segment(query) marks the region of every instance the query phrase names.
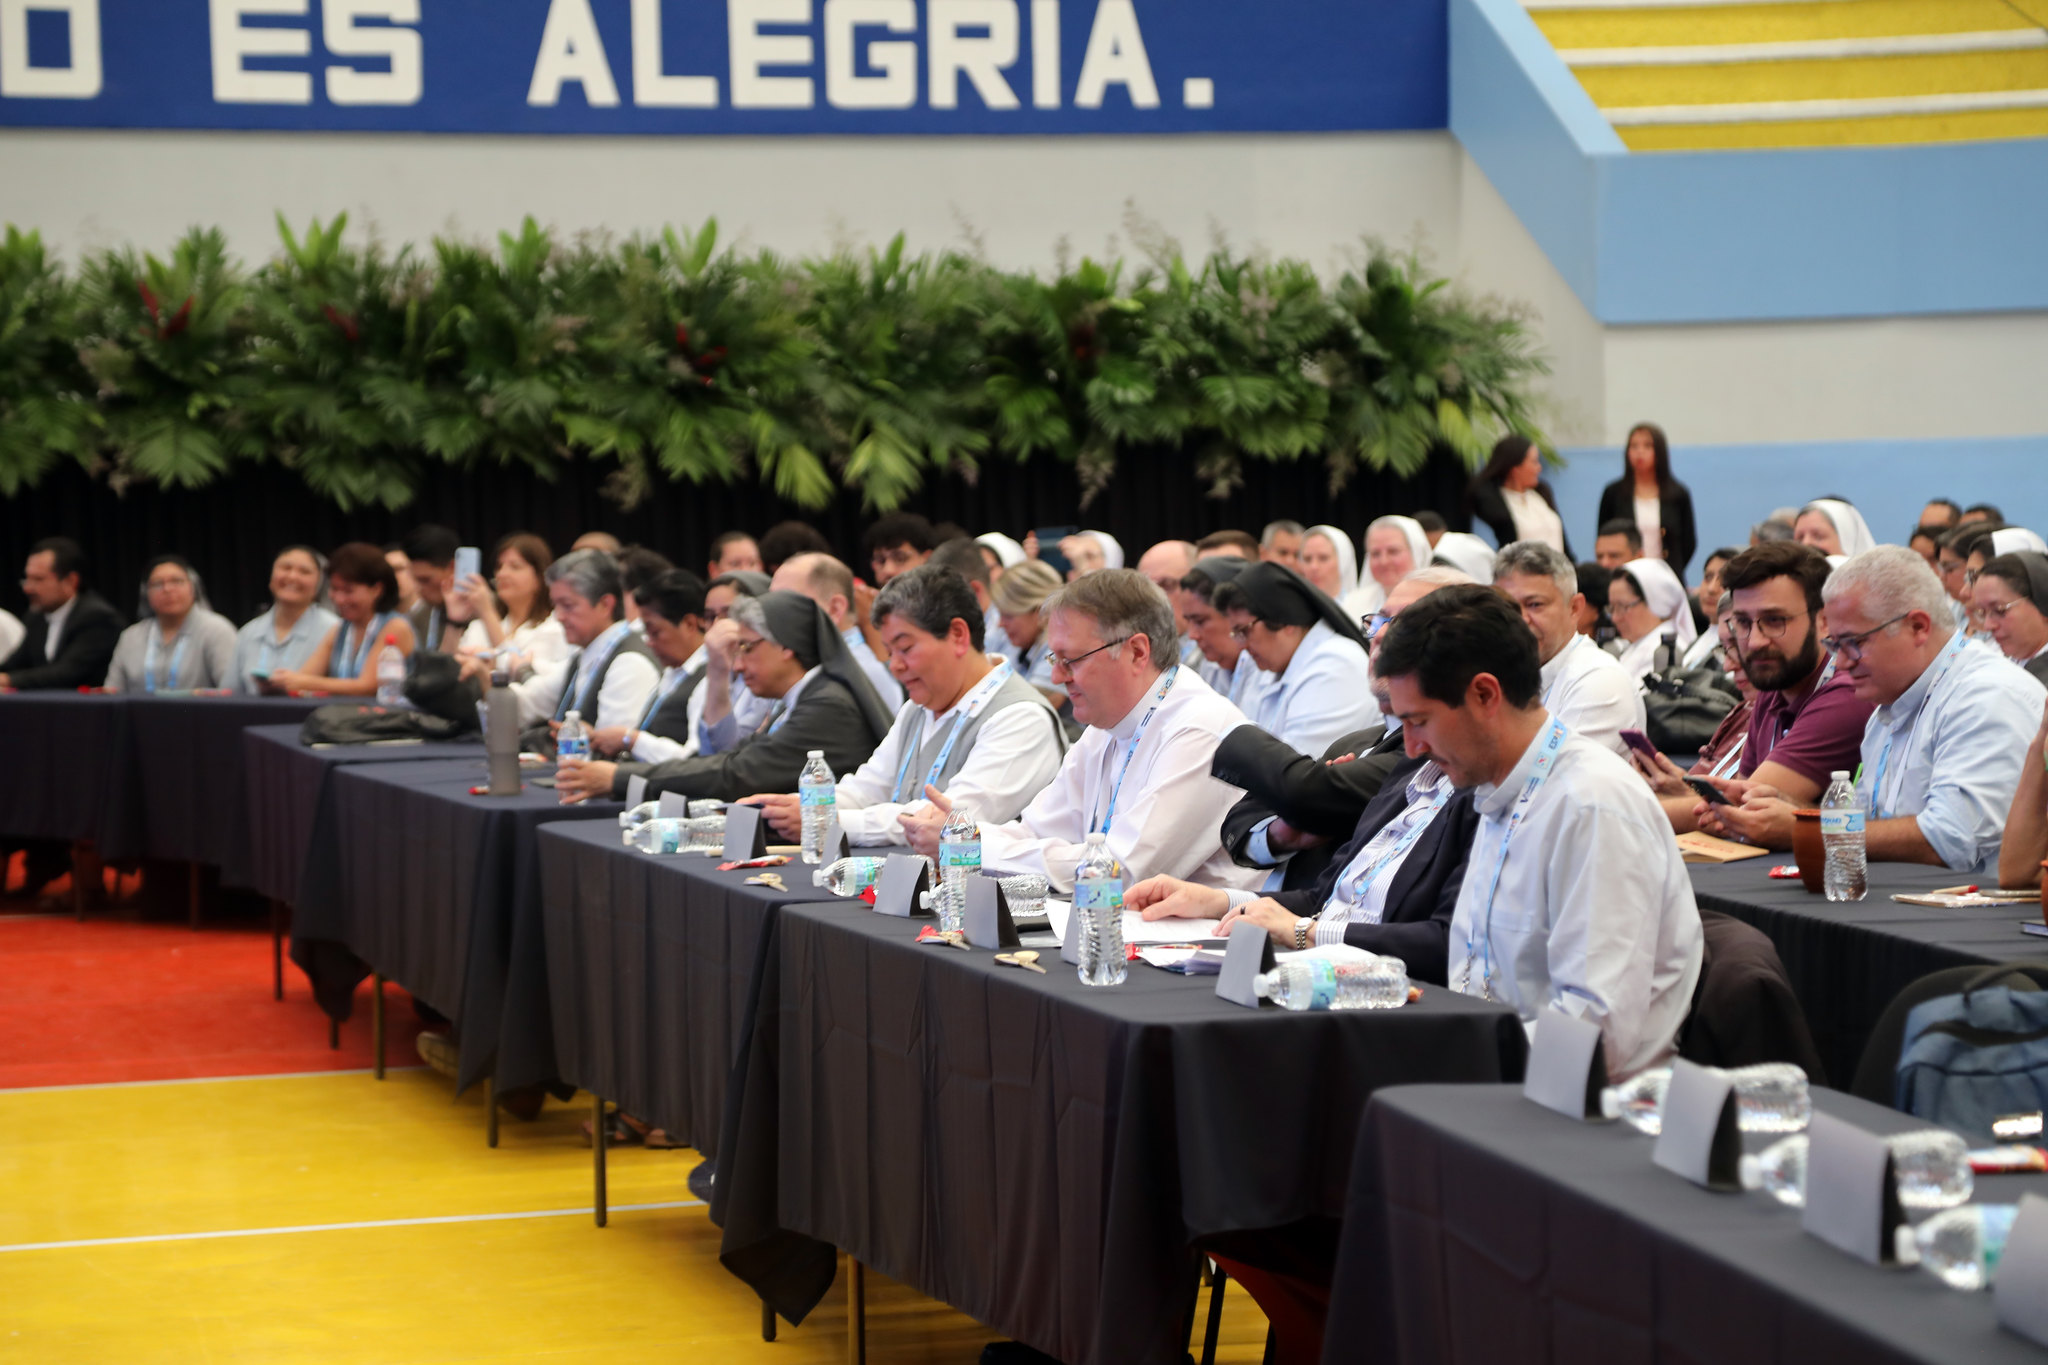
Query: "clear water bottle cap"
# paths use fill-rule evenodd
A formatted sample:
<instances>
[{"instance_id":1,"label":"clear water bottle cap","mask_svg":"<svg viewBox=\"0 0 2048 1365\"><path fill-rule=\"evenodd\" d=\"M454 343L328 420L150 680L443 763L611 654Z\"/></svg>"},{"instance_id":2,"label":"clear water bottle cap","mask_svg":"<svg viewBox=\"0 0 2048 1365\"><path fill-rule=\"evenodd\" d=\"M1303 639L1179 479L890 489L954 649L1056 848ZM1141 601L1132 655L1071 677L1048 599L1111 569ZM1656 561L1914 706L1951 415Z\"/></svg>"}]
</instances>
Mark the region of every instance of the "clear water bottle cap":
<instances>
[{"instance_id":1,"label":"clear water bottle cap","mask_svg":"<svg viewBox=\"0 0 2048 1365\"><path fill-rule=\"evenodd\" d=\"M1106 840L1106 834L1099 831L1088 833L1086 840L1087 845L1091 847L1103 845Z\"/></svg>"},{"instance_id":2,"label":"clear water bottle cap","mask_svg":"<svg viewBox=\"0 0 2048 1365\"><path fill-rule=\"evenodd\" d=\"M1847 770L1836 770L1831 772L1830 776L1832 781L1844 781L1848 780L1850 775Z\"/></svg>"},{"instance_id":3,"label":"clear water bottle cap","mask_svg":"<svg viewBox=\"0 0 2048 1365\"><path fill-rule=\"evenodd\" d=\"M570 720L581 721L580 710L572 709L566 713L565 722Z\"/></svg>"},{"instance_id":4,"label":"clear water bottle cap","mask_svg":"<svg viewBox=\"0 0 2048 1365\"><path fill-rule=\"evenodd\" d=\"M1761 1161L1756 1154L1745 1154L1739 1158L1738 1173L1739 1182L1745 1190L1757 1190L1763 1187L1763 1170Z\"/></svg>"},{"instance_id":5,"label":"clear water bottle cap","mask_svg":"<svg viewBox=\"0 0 2048 1365\"><path fill-rule=\"evenodd\" d=\"M807 753L807 758L822 759L824 755L824 751L820 750L812 750Z\"/></svg>"}]
</instances>

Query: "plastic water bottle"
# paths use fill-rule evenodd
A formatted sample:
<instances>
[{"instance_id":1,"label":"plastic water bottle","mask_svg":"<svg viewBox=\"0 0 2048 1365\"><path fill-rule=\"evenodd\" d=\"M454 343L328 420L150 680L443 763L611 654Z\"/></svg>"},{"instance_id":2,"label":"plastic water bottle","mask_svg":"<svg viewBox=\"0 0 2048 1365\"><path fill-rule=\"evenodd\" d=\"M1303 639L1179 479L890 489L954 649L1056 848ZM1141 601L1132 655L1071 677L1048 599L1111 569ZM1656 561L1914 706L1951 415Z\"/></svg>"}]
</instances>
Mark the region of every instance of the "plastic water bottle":
<instances>
[{"instance_id":1,"label":"plastic water bottle","mask_svg":"<svg viewBox=\"0 0 2048 1365\"><path fill-rule=\"evenodd\" d=\"M1254 995L1270 1000L1291 1011L1334 1009L1392 1009L1406 1003L1409 984L1403 961L1367 953L1363 962L1320 955L1303 956L1278 964L1274 970L1254 977Z\"/></svg>"},{"instance_id":2,"label":"plastic water bottle","mask_svg":"<svg viewBox=\"0 0 2048 1365\"><path fill-rule=\"evenodd\" d=\"M647 820L634 829L628 837L631 845L644 853L653 854L672 854L688 851L689 833L689 820L682 817L662 817Z\"/></svg>"},{"instance_id":3,"label":"plastic water bottle","mask_svg":"<svg viewBox=\"0 0 2048 1365\"><path fill-rule=\"evenodd\" d=\"M632 844L634 831L649 821L657 817L659 813L659 801L647 801L621 813L618 818L622 833L622 842L628 846Z\"/></svg>"},{"instance_id":4,"label":"plastic water bottle","mask_svg":"<svg viewBox=\"0 0 2048 1365\"><path fill-rule=\"evenodd\" d=\"M939 847L940 895L937 899L939 926L943 932L963 928L967 878L980 875L982 860L981 832L969 809L963 802L954 806L941 830Z\"/></svg>"},{"instance_id":5,"label":"plastic water bottle","mask_svg":"<svg viewBox=\"0 0 2048 1365\"><path fill-rule=\"evenodd\" d=\"M1766 1063L1728 1070L1738 1101L1738 1125L1743 1132L1782 1133L1802 1131L1811 1119L1811 1103L1807 1077L1802 1068L1790 1063ZM1661 1134L1661 1110L1671 1077L1671 1068L1661 1067L1641 1072L1620 1085L1607 1088L1602 1095L1602 1109L1607 1118L1622 1118L1640 1131L1653 1136Z\"/></svg>"},{"instance_id":6,"label":"plastic water bottle","mask_svg":"<svg viewBox=\"0 0 2048 1365\"><path fill-rule=\"evenodd\" d=\"M571 709L567 714L560 727L556 737L557 759L558 765L573 762L588 762L590 755L590 744L589 735L578 710Z\"/></svg>"},{"instance_id":7,"label":"plastic water bottle","mask_svg":"<svg viewBox=\"0 0 2048 1365\"><path fill-rule=\"evenodd\" d=\"M1121 985L1128 977L1128 965L1122 928L1123 890L1119 865L1106 846L1104 834L1097 832L1087 835L1087 850L1075 873L1070 933L1077 935L1078 977L1083 984L1094 986Z\"/></svg>"},{"instance_id":8,"label":"plastic water bottle","mask_svg":"<svg viewBox=\"0 0 2048 1365\"><path fill-rule=\"evenodd\" d=\"M849 857L839 859L814 871L812 875L814 885L826 889L835 897L856 897L878 881L885 864L885 859L874 857Z\"/></svg>"},{"instance_id":9,"label":"plastic water bottle","mask_svg":"<svg viewBox=\"0 0 2048 1365\"><path fill-rule=\"evenodd\" d=\"M822 750L811 750L801 773L799 783L801 818L801 860L809 865L821 863L825 830L836 812L836 781Z\"/></svg>"},{"instance_id":10,"label":"plastic water bottle","mask_svg":"<svg viewBox=\"0 0 2048 1365\"><path fill-rule=\"evenodd\" d=\"M1857 792L1847 771L1834 771L1821 803L1821 822L1825 856L1825 896L1830 901L1861 901L1867 893L1866 870L1865 814Z\"/></svg>"},{"instance_id":11,"label":"plastic water bottle","mask_svg":"<svg viewBox=\"0 0 2048 1365\"><path fill-rule=\"evenodd\" d=\"M387 634L376 670L377 684L376 701L379 706L396 707L404 704L405 659L399 651L396 634Z\"/></svg>"},{"instance_id":12,"label":"plastic water bottle","mask_svg":"<svg viewBox=\"0 0 2048 1365\"><path fill-rule=\"evenodd\" d=\"M1964 1139L1948 1131L1928 1129L1890 1136L1884 1139L1891 1151L1901 1207L1909 1209L1943 1209L1967 1202L1975 1187ZM1781 1202L1794 1207L1804 1206L1809 1140L1805 1134L1795 1134L1772 1145L1759 1155L1743 1155L1739 1170L1744 1188L1767 1190Z\"/></svg>"},{"instance_id":13,"label":"plastic water bottle","mask_svg":"<svg viewBox=\"0 0 2048 1365\"><path fill-rule=\"evenodd\" d=\"M1953 1288L1974 1293L1988 1287L1996 1275L1998 1264L2017 1215L2017 1205L1970 1205L1938 1212L1913 1229L1922 1267Z\"/></svg>"}]
</instances>

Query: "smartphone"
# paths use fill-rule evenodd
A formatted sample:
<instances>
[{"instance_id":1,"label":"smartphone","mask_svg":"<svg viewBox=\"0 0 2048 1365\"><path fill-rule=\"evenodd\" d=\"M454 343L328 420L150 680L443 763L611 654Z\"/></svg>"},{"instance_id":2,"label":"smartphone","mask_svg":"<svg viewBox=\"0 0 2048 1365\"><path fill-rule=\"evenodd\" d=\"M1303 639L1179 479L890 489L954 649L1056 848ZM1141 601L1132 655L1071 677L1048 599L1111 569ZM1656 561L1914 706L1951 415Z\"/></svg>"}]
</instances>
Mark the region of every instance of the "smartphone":
<instances>
[{"instance_id":1,"label":"smartphone","mask_svg":"<svg viewBox=\"0 0 2048 1365\"><path fill-rule=\"evenodd\" d=\"M1653 760L1660 753L1642 730L1623 729L1618 732L1621 740L1631 749Z\"/></svg>"},{"instance_id":2,"label":"smartphone","mask_svg":"<svg viewBox=\"0 0 2048 1365\"><path fill-rule=\"evenodd\" d=\"M1036 529L1034 533L1038 542L1040 560L1064 577L1071 566L1060 549L1060 544L1066 537L1078 533L1080 528L1075 526L1049 526Z\"/></svg>"},{"instance_id":3,"label":"smartphone","mask_svg":"<svg viewBox=\"0 0 2048 1365\"><path fill-rule=\"evenodd\" d=\"M1727 805L1731 804L1726 796L1706 778L1695 776L1686 776L1683 780L1691 790L1710 805Z\"/></svg>"},{"instance_id":4,"label":"smartphone","mask_svg":"<svg viewBox=\"0 0 2048 1365\"><path fill-rule=\"evenodd\" d=\"M458 587L472 576L481 576L481 549L474 546L462 546L457 549L454 564L454 581Z\"/></svg>"}]
</instances>

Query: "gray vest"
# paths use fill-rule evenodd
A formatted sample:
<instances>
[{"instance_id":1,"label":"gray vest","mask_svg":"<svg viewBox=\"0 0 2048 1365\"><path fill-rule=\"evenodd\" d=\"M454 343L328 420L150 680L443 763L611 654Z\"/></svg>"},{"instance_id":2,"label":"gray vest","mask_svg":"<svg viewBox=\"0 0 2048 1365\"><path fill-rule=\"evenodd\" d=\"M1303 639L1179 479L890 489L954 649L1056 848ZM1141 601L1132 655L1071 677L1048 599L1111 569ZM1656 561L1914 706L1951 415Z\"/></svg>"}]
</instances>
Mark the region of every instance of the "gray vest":
<instances>
[{"instance_id":1,"label":"gray vest","mask_svg":"<svg viewBox=\"0 0 2048 1365\"><path fill-rule=\"evenodd\" d=\"M1040 692L1015 671L987 703L964 727L933 784L943 790L965 764L974 747L980 729L996 714L1015 705L1035 705L1045 713L1049 737L1064 754L1067 740L1057 716ZM918 736L918 751L908 764L900 766L892 801L898 805L921 801L925 777L955 728L952 720L931 730L928 714L925 718L926 732Z\"/></svg>"},{"instance_id":2,"label":"gray vest","mask_svg":"<svg viewBox=\"0 0 2048 1365\"><path fill-rule=\"evenodd\" d=\"M611 668L622 656L637 655L653 660L653 651L638 632L628 631L625 637L591 679L580 698L572 698L571 691L583 651L579 649L570 659L562 693L553 718L558 721L565 719L570 709L576 709L592 729L597 726L598 705L604 684Z\"/></svg>"}]
</instances>

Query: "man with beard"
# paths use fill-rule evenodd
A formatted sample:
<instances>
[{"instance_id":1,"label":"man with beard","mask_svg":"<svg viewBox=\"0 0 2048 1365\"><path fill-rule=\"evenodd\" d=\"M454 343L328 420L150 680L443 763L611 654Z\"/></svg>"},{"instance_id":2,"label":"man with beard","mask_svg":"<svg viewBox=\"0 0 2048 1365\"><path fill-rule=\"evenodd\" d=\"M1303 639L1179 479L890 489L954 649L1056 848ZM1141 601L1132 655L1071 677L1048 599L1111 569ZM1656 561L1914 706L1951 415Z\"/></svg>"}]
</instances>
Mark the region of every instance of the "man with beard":
<instances>
[{"instance_id":1,"label":"man with beard","mask_svg":"<svg viewBox=\"0 0 2048 1365\"><path fill-rule=\"evenodd\" d=\"M1732 804L1665 803L1677 831L1694 829L1775 849L1791 848L1793 808L1812 806L1827 787L1832 771L1855 771L1873 703L1857 699L1847 673L1837 671L1820 646L1828 628L1822 593L1830 571L1824 555L1796 542L1771 542L1741 552L1722 569L1723 588L1732 595L1731 634L1738 661L1758 694L1734 777L1709 777ZM1780 799L1748 799L1760 789L1768 789Z\"/></svg>"}]
</instances>

